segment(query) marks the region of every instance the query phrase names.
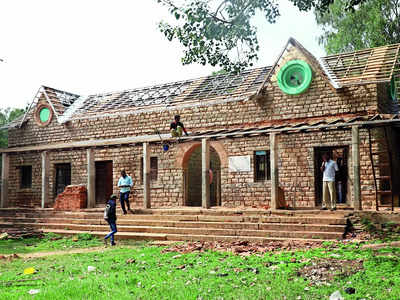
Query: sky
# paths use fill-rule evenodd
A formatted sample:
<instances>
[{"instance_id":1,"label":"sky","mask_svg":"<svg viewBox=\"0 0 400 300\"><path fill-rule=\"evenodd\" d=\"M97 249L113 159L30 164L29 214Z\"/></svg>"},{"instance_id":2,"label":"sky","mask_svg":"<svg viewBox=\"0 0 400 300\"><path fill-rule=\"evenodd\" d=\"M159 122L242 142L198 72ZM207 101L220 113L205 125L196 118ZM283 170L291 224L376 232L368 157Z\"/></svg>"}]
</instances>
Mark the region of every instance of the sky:
<instances>
[{"instance_id":1,"label":"sky","mask_svg":"<svg viewBox=\"0 0 400 300\"><path fill-rule=\"evenodd\" d=\"M169 20L170 16L166 8L159 5L156 0L56 0L2 0L0 6L0 58L5 61L0 63L0 108L13 107L23 108L32 100L40 86L44 85L82 95L123 90L206 76L219 69L208 66L194 65L182 66L180 59L182 55L182 47L176 42L168 42L158 28L158 23L162 20ZM260 15L255 18L254 23L257 27L260 46L259 59L255 66L265 66L273 64L289 37L294 37L313 54L319 57L324 55L324 49L318 45L317 38L320 32L312 12L307 13L301 12L286 0L279 1L281 15L275 24L269 24Z\"/></svg>"}]
</instances>

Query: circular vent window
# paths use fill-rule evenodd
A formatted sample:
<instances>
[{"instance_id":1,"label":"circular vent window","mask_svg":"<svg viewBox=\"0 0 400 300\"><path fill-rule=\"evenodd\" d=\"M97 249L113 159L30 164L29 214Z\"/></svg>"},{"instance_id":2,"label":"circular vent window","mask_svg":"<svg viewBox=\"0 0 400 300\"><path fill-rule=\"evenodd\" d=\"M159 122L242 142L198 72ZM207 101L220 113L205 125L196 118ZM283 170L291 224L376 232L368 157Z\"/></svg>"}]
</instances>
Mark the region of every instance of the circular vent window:
<instances>
[{"instance_id":1,"label":"circular vent window","mask_svg":"<svg viewBox=\"0 0 400 300\"><path fill-rule=\"evenodd\" d=\"M397 93L396 82L394 76L393 76L390 83L389 90L390 96L393 101L397 101Z\"/></svg>"},{"instance_id":2,"label":"circular vent window","mask_svg":"<svg viewBox=\"0 0 400 300\"><path fill-rule=\"evenodd\" d=\"M43 123L47 122L50 118L50 112L49 108L45 107L44 107L40 110L39 114L39 118L42 123Z\"/></svg>"},{"instance_id":3,"label":"circular vent window","mask_svg":"<svg viewBox=\"0 0 400 300\"><path fill-rule=\"evenodd\" d=\"M287 94L292 95L297 95L302 93L307 90L311 83L312 79L312 72L311 68L305 61L299 60L292 60L285 64L280 70L277 77L279 86L282 91Z\"/></svg>"},{"instance_id":4,"label":"circular vent window","mask_svg":"<svg viewBox=\"0 0 400 300\"><path fill-rule=\"evenodd\" d=\"M53 112L49 105L45 103L39 103L35 110L34 117L37 124L41 127L47 126L51 121L52 120Z\"/></svg>"}]
</instances>

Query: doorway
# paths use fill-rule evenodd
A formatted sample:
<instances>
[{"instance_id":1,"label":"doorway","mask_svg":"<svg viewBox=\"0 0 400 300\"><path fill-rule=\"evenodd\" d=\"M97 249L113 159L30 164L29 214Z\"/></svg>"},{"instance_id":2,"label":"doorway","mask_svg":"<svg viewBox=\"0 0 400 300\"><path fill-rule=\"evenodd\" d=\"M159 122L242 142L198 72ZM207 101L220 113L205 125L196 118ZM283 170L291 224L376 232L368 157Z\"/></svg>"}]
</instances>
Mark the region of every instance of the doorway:
<instances>
[{"instance_id":1,"label":"doorway","mask_svg":"<svg viewBox=\"0 0 400 300\"><path fill-rule=\"evenodd\" d=\"M113 192L113 166L112 161L98 161L94 163L96 172L95 177L95 190L96 204L105 204Z\"/></svg>"},{"instance_id":2,"label":"doorway","mask_svg":"<svg viewBox=\"0 0 400 300\"><path fill-rule=\"evenodd\" d=\"M338 163L339 170L336 174L336 203L338 204L346 204L348 201L348 158L349 146L333 146L331 147L318 147L314 148L314 161L315 183L315 202L316 206L322 206L322 198L323 194L322 189L323 174L320 169L323 161L321 156L325 153L329 153L330 157ZM341 192L342 198L342 202L340 203L339 202Z\"/></svg>"},{"instance_id":3,"label":"doorway","mask_svg":"<svg viewBox=\"0 0 400 300\"><path fill-rule=\"evenodd\" d=\"M200 207L202 204L202 167L201 146L199 145L190 155L185 168L184 174L185 198L184 202L186 206ZM210 186L210 206L217 206L221 205L221 164L219 156L215 149L210 146L210 168L211 172L210 179L212 178Z\"/></svg>"},{"instance_id":4,"label":"doorway","mask_svg":"<svg viewBox=\"0 0 400 300\"><path fill-rule=\"evenodd\" d=\"M56 197L64 191L65 187L71 184L71 164L69 163L62 163L58 164L55 164L55 171L56 175L55 184L55 188L54 192L55 196Z\"/></svg>"}]
</instances>

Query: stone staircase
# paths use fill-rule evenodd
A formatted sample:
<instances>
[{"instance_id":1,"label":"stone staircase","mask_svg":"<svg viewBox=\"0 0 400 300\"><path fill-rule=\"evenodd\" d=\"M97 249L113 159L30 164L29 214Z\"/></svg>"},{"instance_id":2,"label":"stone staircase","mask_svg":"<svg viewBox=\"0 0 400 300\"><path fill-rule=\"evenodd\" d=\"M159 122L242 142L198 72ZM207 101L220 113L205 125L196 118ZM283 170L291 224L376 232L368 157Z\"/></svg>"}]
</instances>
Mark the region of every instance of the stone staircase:
<instances>
[{"instance_id":1,"label":"stone staircase","mask_svg":"<svg viewBox=\"0 0 400 300\"><path fill-rule=\"evenodd\" d=\"M188 241L233 241L244 240L258 242L273 240L335 240L342 239L346 229L348 212L344 211L331 212L315 210L291 211L272 211L251 209L221 209L178 208L176 209L136 209L127 215L122 215L119 211L117 223L118 231L116 236L121 239ZM99 236L104 236L109 230L109 225L102 219L103 213L103 208L87 209L75 212L67 211L56 211L52 209L39 209L9 208L0 210L0 231L9 228L26 228L68 235L87 232Z\"/></svg>"}]
</instances>

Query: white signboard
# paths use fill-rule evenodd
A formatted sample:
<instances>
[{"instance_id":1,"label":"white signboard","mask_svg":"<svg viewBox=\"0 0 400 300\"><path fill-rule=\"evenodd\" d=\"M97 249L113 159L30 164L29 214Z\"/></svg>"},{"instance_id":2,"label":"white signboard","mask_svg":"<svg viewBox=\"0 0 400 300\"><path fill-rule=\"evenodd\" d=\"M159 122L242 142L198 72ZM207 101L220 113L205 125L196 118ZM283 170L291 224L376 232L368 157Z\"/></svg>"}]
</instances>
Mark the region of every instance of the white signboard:
<instances>
[{"instance_id":1,"label":"white signboard","mask_svg":"<svg viewBox=\"0 0 400 300\"><path fill-rule=\"evenodd\" d=\"M246 156L233 156L229 157L229 171L232 172L249 172L251 171L250 160L250 155Z\"/></svg>"}]
</instances>

